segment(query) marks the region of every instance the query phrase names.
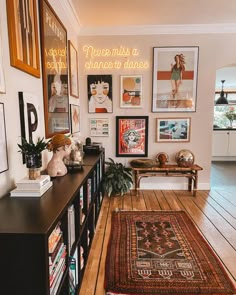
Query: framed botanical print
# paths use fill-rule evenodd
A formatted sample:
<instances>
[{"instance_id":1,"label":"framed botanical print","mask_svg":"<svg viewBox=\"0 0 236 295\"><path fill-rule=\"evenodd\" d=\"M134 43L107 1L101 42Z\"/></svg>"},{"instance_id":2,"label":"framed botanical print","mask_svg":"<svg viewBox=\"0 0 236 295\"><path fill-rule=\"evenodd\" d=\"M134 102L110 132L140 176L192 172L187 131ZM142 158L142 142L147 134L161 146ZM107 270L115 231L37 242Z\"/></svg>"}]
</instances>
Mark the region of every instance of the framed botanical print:
<instances>
[{"instance_id":1,"label":"framed botanical print","mask_svg":"<svg viewBox=\"0 0 236 295\"><path fill-rule=\"evenodd\" d=\"M50 5L46 0L39 1L40 13L40 29L41 41L42 63L43 89L44 101L45 129L46 139L58 133L67 133L70 131L69 116L69 105L68 82L67 48L67 33L66 29Z\"/></svg>"},{"instance_id":2,"label":"framed botanical print","mask_svg":"<svg viewBox=\"0 0 236 295\"><path fill-rule=\"evenodd\" d=\"M78 79L78 60L77 51L72 42L69 39L68 43L69 51L69 69L70 91L70 95L76 98L79 98L79 94Z\"/></svg>"},{"instance_id":3,"label":"framed botanical print","mask_svg":"<svg viewBox=\"0 0 236 295\"><path fill-rule=\"evenodd\" d=\"M39 55L38 32L37 11L36 0L6 0L7 10L8 29L10 52L10 61L12 66L17 68L29 74L39 78L40 76Z\"/></svg>"},{"instance_id":4,"label":"framed botanical print","mask_svg":"<svg viewBox=\"0 0 236 295\"><path fill-rule=\"evenodd\" d=\"M148 116L116 116L116 155L118 157L146 157L148 153Z\"/></svg>"},{"instance_id":5,"label":"framed botanical print","mask_svg":"<svg viewBox=\"0 0 236 295\"><path fill-rule=\"evenodd\" d=\"M71 126L71 132L72 134L76 133L80 131L80 107L78 105L70 104L70 110Z\"/></svg>"},{"instance_id":6,"label":"framed botanical print","mask_svg":"<svg viewBox=\"0 0 236 295\"><path fill-rule=\"evenodd\" d=\"M152 108L152 112L192 112L196 111L197 87L198 63L198 57L199 47L189 47L155 47L153 50L153 87Z\"/></svg>"},{"instance_id":7,"label":"framed botanical print","mask_svg":"<svg viewBox=\"0 0 236 295\"><path fill-rule=\"evenodd\" d=\"M112 113L113 111L112 90L112 75L88 75L87 78L88 100L88 112L91 113Z\"/></svg>"},{"instance_id":8,"label":"framed botanical print","mask_svg":"<svg viewBox=\"0 0 236 295\"><path fill-rule=\"evenodd\" d=\"M189 118L158 118L156 121L156 128L157 132L156 134L157 138L157 142L189 142L190 140L190 127L191 119Z\"/></svg>"},{"instance_id":9,"label":"framed botanical print","mask_svg":"<svg viewBox=\"0 0 236 295\"><path fill-rule=\"evenodd\" d=\"M142 92L142 76L140 75L133 75L131 76L121 76L120 85L121 86L120 93L120 107L123 108L141 108L142 106L143 95Z\"/></svg>"},{"instance_id":10,"label":"framed botanical print","mask_svg":"<svg viewBox=\"0 0 236 295\"><path fill-rule=\"evenodd\" d=\"M109 136L109 119L107 118L90 118L90 135L93 136L105 137Z\"/></svg>"},{"instance_id":11,"label":"framed botanical print","mask_svg":"<svg viewBox=\"0 0 236 295\"><path fill-rule=\"evenodd\" d=\"M2 103L0 103L0 160L1 158L0 165L0 173L4 172L4 171L8 170L8 162L7 147L7 143L5 125L5 119L4 108L4 104Z\"/></svg>"}]
</instances>

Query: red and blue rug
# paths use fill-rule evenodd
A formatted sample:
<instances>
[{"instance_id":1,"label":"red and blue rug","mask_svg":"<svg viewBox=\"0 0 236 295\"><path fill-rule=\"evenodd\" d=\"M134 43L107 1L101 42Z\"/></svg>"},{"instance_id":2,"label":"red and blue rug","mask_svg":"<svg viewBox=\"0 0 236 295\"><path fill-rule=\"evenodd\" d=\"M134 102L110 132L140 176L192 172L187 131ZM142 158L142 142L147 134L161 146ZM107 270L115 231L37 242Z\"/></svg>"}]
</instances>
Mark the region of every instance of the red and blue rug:
<instances>
[{"instance_id":1,"label":"red and blue rug","mask_svg":"<svg viewBox=\"0 0 236 295\"><path fill-rule=\"evenodd\" d=\"M189 217L184 211L120 211L118 212L113 212L110 238L107 252L105 272L105 289L107 295L119 294L134 295L148 295L152 294L159 295L179 295L217 295L236 294L234 286L227 275L221 263Z\"/></svg>"}]
</instances>

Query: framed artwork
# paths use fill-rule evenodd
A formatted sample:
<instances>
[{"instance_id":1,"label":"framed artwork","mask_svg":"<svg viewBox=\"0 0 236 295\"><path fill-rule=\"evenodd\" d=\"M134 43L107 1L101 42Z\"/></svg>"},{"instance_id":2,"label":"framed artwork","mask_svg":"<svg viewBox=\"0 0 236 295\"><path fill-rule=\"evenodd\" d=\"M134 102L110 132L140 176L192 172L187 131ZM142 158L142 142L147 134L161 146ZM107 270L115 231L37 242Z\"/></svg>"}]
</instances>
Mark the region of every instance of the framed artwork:
<instances>
[{"instance_id":1,"label":"framed artwork","mask_svg":"<svg viewBox=\"0 0 236 295\"><path fill-rule=\"evenodd\" d=\"M76 98L79 98L79 94L78 79L78 56L76 48L74 46L70 40L68 41L69 55L69 72L70 90L70 95Z\"/></svg>"},{"instance_id":2,"label":"framed artwork","mask_svg":"<svg viewBox=\"0 0 236 295\"><path fill-rule=\"evenodd\" d=\"M88 101L88 112L91 113L112 113L113 111L112 90L112 75L88 75L87 78Z\"/></svg>"},{"instance_id":3,"label":"framed artwork","mask_svg":"<svg viewBox=\"0 0 236 295\"><path fill-rule=\"evenodd\" d=\"M158 118L156 121L157 138L157 142L189 142L190 140L190 129L191 119L189 118Z\"/></svg>"},{"instance_id":4,"label":"framed artwork","mask_svg":"<svg viewBox=\"0 0 236 295\"><path fill-rule=\"evenodd\" d=\"M40 17L40 31L41 41L42 63L43 88L44 102L45 132L46 139L58 133L67 133L70 131L69 114L69 105L68 82L67 48L67 33L66 29L50 5L47 0L39 1Z\"/></svg>"},{"instance_id":5,"label":"framed artwork","mask_svg":"<svg viewBox=\"0 0 236 295\"><path fill-rule=\"evenodd\" d=\"M0 160L1 158L0 165L0 173L1 173L8 170L8 162L7 145L6 133L5 124L5 119L4 108L4 104L2 103L0 103Z\"/></svg>"},{"instance_id":6,"label":"framed artwork","mask_svg":"<svg viewBox=\"0 0 236 295\"><path fill-rule=\"evenodd\" d=\"M8 31L9 38L10 56L10 61L12 66L29 74L39 78L40 77L39 54L38 34L37 17L37 11L36 0L6 0L7 9Z\"/></svg>"},{"instance_id":7,"label":"framed artwork","mask_svg":"<svg viewBox=\"0 0 236 295\"><path fill-rule=\"evenodd\" d=\"M71 126L71 134L76 133L80 131L80 107L78 105L70 104L70 110Z\"/></svg>"},{"instance_id":8,"label":"framed artwork","mask_svg":"<svg viewBox=\"0 0 236 295\"><path fill-rule=\"evenodd\" d=\"M142 90L142 76L138 75L134 75L132 76L121 76L120 85L121 86L120 93L120 107L123 108L141 108L142 106L143 95Z\"/></svg>"},{"instance_id":9,"label":"framed artwork","mask_svg":"<svg viewBox=\"0 0 236 295\"><path fill-rule=\"evenodd\" d=\"M25 92L18 92L19 98L20 119L21 133L21 137L25 138L28 141L32 140L33 142L37 142L38 138L42 136L43 132L41 128L42 124L42 117L40 117L41 112L39 104L38 96L33 93ZM22 155L23 159L23 163L25 163L25 157L23 153Z\"/></svg>"},{"instance_id":10,"label":"framed artwork","mask_svg":"<svg viewBox=\"0 0 236 295\"><path fill-rule=\"evenodd\" d=\"M5 87L5 81L4 72L2 53L2 47L1 32L1 26L0 29L0 93L4 93L6 92Z\"/></svg>"},{"instance_id":11,"label":"framed artwork","mask_svg":"<svg viewBox=\"0 0 236 295\"><path fill-rule=\"evenodd\" d=\"M93 136L108 137L109 135L109 119L107 118L90 118L90 135Z\"/></svg>"},{"instance_id":12,"label":"framed artwork","mask_svg":"<svg viewBox=\"0 0 236 295\"><path fill-rule=\"evenodd\" d=\"M152 108L152 112L192 112L196 111L197 84L198 66L198 57L199 47L155 47L153 50L153 87Z\"/></svg>"},{"instance_id":13,"label":"framed artwork","mask_svg":"<svg viewBox=\"0 0 236 295\"><path fill-rule=\"evenodd\" d=\"M116 155L118 157L146 157L148 153L148 116L116 116Z\"/></svg>"}]
</instances>

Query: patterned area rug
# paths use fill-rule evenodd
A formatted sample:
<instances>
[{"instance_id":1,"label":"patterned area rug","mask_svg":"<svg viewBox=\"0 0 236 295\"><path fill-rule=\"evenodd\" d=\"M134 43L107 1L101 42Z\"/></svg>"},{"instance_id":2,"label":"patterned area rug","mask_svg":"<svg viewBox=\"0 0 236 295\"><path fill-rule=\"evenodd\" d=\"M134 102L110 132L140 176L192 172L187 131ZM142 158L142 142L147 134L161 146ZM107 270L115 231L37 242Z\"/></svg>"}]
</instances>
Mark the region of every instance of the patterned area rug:
<instances>
[{"instance_id":1,"label":"patterned area rug","mask_svg":"<svg viewBox=\"0 0 236 295\"><path fill-rule=\"evenodd\" d=\"M105 289L107 295L118 294L133 294L137 295L162 294L169 295L178 294L191 295L195 294L202 295L223 295L236 293L233 285L229 279L220 262L188 216L184 211L120 211L118 212L113 212L111 233L106 260L105 279Z\"/></svg>"}]
</instances>

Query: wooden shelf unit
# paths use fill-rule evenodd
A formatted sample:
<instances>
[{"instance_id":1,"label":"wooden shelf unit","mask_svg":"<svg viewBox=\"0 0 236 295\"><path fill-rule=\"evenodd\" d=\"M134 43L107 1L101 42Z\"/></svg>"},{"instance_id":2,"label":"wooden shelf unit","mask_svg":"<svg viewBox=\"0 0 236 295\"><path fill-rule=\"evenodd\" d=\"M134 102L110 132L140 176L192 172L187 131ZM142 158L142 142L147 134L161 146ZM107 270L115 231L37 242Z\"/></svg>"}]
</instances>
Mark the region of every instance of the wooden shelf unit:
<instances>
[{"instance_id":1,"label":"wooden shelf unit","mask_svg":"<svg viewBox=\"0 0 236 295\"><path fill-rule=\"evenodd\" d=\"M0 200L0 222L1 276L0 293L11 295L16 294L33 295L47 295L54 294L67 295L71 294L69 290L70 286L69 282L70 278L69 272L72 256L76 256L77 261L76 278L77 276L76 293L80 288L82 279L94 233L103 197L102 192L101 181L104 170L104 164L105 156L104 151L97 155L86 155L84 159L84 165L82 171L74 173L67 173L64 177L59 177L53 180L53 185L43 196L30 198L6 196ZM66 252L65 267L56 293L50 292L49 277L49 257L48 240L50 235L59 223L63 234L63 240L66 247ZM74 231L75 241L68 250L68 243L70 233L68 227L68 208L73 204L74 208ZM81 207L81 194L83 194L83 210ZM81 222L81 214L84 214L83 222ZM83 267L79 267L82 265L81 255L83 259ZM83 246L83 256L80 251Z\"/></svg>"}]
</instances>

